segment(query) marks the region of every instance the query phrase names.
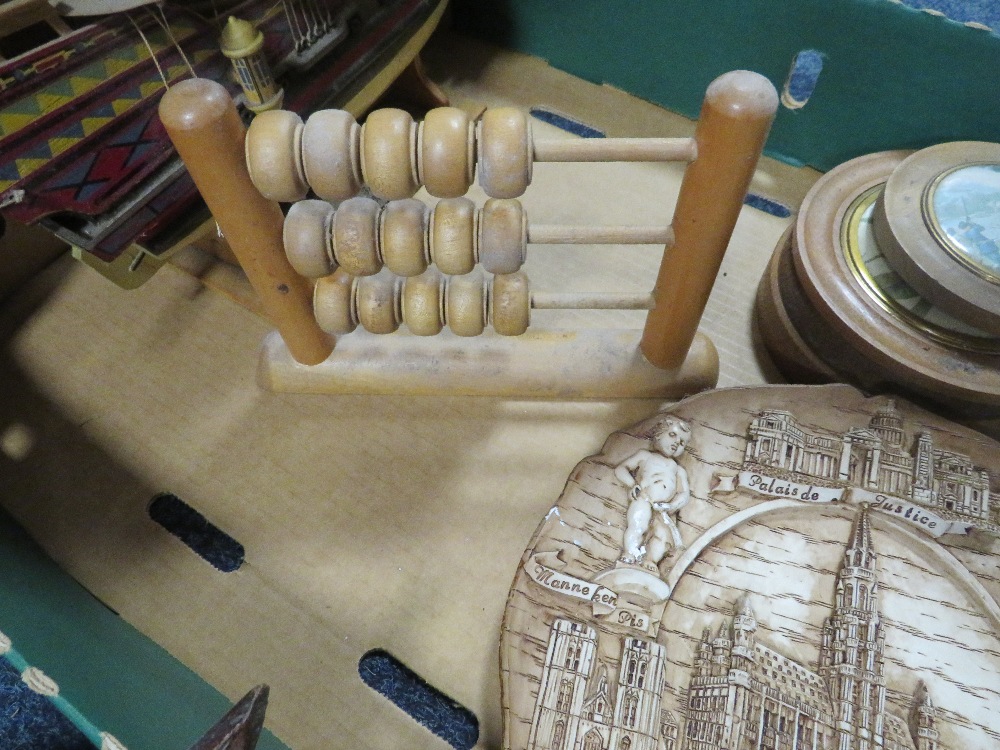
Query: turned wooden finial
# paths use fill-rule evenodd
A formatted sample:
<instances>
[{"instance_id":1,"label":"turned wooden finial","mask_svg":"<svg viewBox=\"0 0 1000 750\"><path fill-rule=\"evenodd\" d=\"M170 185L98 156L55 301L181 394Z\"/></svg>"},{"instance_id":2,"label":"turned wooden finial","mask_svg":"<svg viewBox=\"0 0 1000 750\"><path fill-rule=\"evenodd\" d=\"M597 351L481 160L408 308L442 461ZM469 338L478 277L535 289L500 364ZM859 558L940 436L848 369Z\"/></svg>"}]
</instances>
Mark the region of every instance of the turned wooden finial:
<instances>
[{"instance_id":1,"label":"turned wooden finial","mask_svg":"<svg viewBox=\"0 0 1000 750\"><path fill-rule=\"evenodd\" d=\"M165 93L159 106L160 117L178 153L263 304L265 310L285 341L292 356L301 364L317 364L326 359L333 349L333 340L317 326L311 307L312 288L309 281L295 273L285 256L282 240L283 217L279 206L261 195L251 182L244 158L245 129L228 92L220 83L196 77L175 84Z\"/></svg>"},{"instance_id":2,"label":"turned wooden finial","mask_svg":"<svg viewBox=\"0 0 1000 750\"><path fill-rule=\"evenodd\" d=\"M673 218L674 241L672 249L664 254L654 290L655 305L648 315L641 343L642 352L652 364L668 369L681 366L691 344L730 239L778 105L778 94L768 79L751 71L731 71L714 80L707 89L694 137L698 156L687 166Z\"/></svg>"}]
</instances>

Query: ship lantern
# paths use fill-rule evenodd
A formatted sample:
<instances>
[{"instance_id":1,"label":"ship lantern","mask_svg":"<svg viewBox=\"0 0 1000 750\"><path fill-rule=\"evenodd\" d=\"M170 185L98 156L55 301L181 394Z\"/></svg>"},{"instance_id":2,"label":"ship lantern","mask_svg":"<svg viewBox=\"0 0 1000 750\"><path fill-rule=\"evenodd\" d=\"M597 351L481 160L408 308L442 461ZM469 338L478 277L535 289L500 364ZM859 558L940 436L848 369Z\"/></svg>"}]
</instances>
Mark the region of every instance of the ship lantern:
<instances>
[{"instance_id":1,"label":"ship lantern","mask_svg":"<svg viewBox=\"0 0 1000 750\"><path fill-rule=\"evenodd\" d=\"M275 82L263 51L264 34L247 21L230 16L220 38L220 47L224 55L231 60L244 93L247 106L256 113L280 107L283 99L283 89L279 88Z\"/></svg>"}]
</instances>

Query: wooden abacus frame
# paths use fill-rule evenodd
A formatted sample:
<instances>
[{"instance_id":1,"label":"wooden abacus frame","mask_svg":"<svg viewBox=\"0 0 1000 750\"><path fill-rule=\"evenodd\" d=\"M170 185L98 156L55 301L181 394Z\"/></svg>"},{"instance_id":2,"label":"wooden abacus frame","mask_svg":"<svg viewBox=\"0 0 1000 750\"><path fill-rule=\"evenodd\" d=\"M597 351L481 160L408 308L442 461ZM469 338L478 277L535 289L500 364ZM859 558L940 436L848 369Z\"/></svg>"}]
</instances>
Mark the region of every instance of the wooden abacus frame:
<instances>
[{"instance_id":1,"label":"wooden abacus frame","mask_svg":"<svg viewBox=\"0 0 1000 750\"><path fill-rule=\"evenodd\" d=\"M316 112L305 125L293 113L270 113L252 126L275 137L248 136L226 91L215 82L195 78L172 87L164 96L159 111L169 135L276 328L262 346L259 375L262 385L284 392L450 394L578 398L601 397L677 397L716 385L719 359L710 340L696 331L779 102L771 82L749 71L732 71L709 85L692 139L599 139L576 142L534 142L524 116L508 109L488 110L476 125L466 122L451 109L433 110L420 126L398 110L375 110L360 129L346 113ZM365 184L380 198L406 201L423 181L432 195L453 199L470 185L478 157L479 181L488 194L506 202L500 213L515 211L509 204L530 182L532 161L688 161L670 227L597 230L567 227L529 227L523 217L518 252L530 241L664 242L665 249L653 293L618 299L539 297L534 306L635 307L649 309L644 329L524 330L532 299L516 270L500 267L491 283L463 283L463 299L482 300L483 313L453 336L349 334L336 339L321 328L313 309L314 284L296 271L285 252L285 219L277 200L300 200L311 188L323 199L342 200ZM451 284L431 269L409 281L384 283L369 294L382 320L378 330L394 330L410 308L410 333L436 334L448 319L447 292ZM336 295L338 330L350 330L359 318L358 281L330 275L349 253L338 252L326 229L325 253L312 253L304 267L320 269L315 289ZM312 217L308 236L329 225L335 212L315 206L300 210ZM476 336L489 317L503 335ZM436 257L427 249L417 255L415 274ZM386 249L372 242L377 267ZM482 235L470 257L482 261ZM511 303L523 319L508 325ZM316 149L318 140L335 144L333 149ZM462 313L464 322L475 305L466 303ZM496 286L509 291L501 305ZM497 327L497 309L509 317ZM501 267L512 253L502 250Z\"/></svg>"}]
</instances>

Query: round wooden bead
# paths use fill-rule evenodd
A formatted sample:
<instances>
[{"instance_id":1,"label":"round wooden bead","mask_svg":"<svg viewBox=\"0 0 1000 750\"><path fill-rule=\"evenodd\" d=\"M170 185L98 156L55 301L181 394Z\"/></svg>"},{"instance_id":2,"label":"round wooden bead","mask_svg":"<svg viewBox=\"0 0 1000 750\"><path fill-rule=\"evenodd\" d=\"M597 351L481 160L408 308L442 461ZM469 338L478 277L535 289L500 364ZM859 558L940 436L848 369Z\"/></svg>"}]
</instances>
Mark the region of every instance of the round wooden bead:
<instances>
[{"instance_id":1,"label":"round wooden bead","mask_svg":"<svg viewBox=\"0 0 1000 750\"><path fill-rule=\"evenodd\" d=\"M520 269L526 257L527 245L527 220L520 202L513 199L489 199L484 205L481 213L478 230L478 251L480 263L486 271L496 274L510 274Z\"/></svg>"},{"instance_id":2,"label":"round wooden bead","mask_svg":"<svg viewBox=\"0 0 1000 750\"><path fill-rule=\"evenodd\" d=\"M365 197L355 197L342 202L335 212L332 224L332 248L335 262L353 276L369 276L378 272L383 266L378 250L378 236L379 204L373 199Z\"/></svg>"},{"instance_id":3,"label":"round wooden bead","mask_svg":"<svg viewBox=\"0 0 1000 750\"><path fill-rule=\"evenodd\" d=\"M478 144L479 183L487 195L496 198L514 198L522 195L530 183L532 174L532 140L530 124L524 112L518 108L504 107L486 110L478 125L477 139Z\"/></svg>"},{"instance_id":4,"label":"round wooden bead","mask_svg":"<svg viewBox=\"0 0 1000 750\"><path fill-rule=\"evenodd\" d=\"M318 279L314 287L313 300L314 313L317 323L322 330L331 334L340 335L349 333L357 327L358 321L354 313L355 278L341 269L334 274Z\"/></svg>"},{"instance_id":5,"label":"round wooden bead","mask_svg":"<svg viewBox=\"0 0 1000 750\"><path fill-rule=\"evenodd\" d=\"M249 127L245 142L245 155L247 167L251 180L259 192L268 199L281 202L289 202L303 199L309 191L303 168L301 157L303 123L299 115L287 110L268 110L257 115Z\"/></svg>"},{"instance_id":6,"label":"round wooden bead","mask_svg":"<svg viewBox=\"0 0 1000 750\"><path fill-rule=\"evenodd\" d=\"M374 334L387 334L397 331L401 317L398 305L398 284L400 279L386 269L375 275L357 279L354 299L357 319L364 329Z\"/></svg>"},{"instance_id":7,"label":"round wooden bead","mask_svg":"<svg viewBox=\"0 0 1000 750\"><path fill-rule=\"evenodd\" d=\"M417 149L419 181L433 197L453 198L465 195L473 181L475 160L475 136L473 124L467 113L460 109L449 107L441 107L429 111L419 128Z\"/></svg>"},{"instance_id":8,"label":"round wooden bead","mask_svg":"<svg viewBox=\"0 0 1000 750\"><path fill-rule=\"evenodd\" d=\"M302 132L302 158L303 170L306 181L316 195L325 200L340 202L356 195L360 191L362 184L360 164L360 128L351 113L341 110L321 110L313 113L306 122Z\"/></svg>"},{"instance_id":9,"label":"round wooden bead","mask_svg":"<svg viewBox=\"0 0 1000 750\"><path fill-rule=\"evenodd\" d=\"M429 232L430 257L442 273L449 275L464 275L473 270L477 261L475 244L476 240L476 205L467 197L440 200L433 209Z\"/></svg>"},{"instance_id":10,"label":"round wooden bead","mask_svg":"<svg viewBox=\"0 0 1000 750\"><path fill-rule=\"evenodd\" d=\"M330 245L330 225L334 212L333 207L324 201L316 200L303 200L295 203L291 206L285 218L283 228L283 245L290 264L295 271L306 278L316 279L330 275L337 268Z\"/></svg>"},{"instance_id":11,"label":"round wooden bead","mask_svg":"<svg viewBox=\"0 0 1000 750\"><path fill-rule=\"evenodd\" d=\"M487 322L487 301L486 282L483 273L478 270L462 276L449 277L446 288L445 301L445 318L449 328L458 336L469 337L481 335Z\"/></svg>"},{"instance_id":12,"label":"round wooden bead","mask_svg":"<svg viewBox=\"0 0 1000 750\"><path fill-rule=\"evenodd\" d=\"M439 334L443 326L443 297L444 277L437 270L432 268L420 275L406 279L403 283L401 299L402 317L408 328L415 335L426 336Z\"/></svg>"},{"instance_id":13,"label":"round wooden bead","mask_svg":"<svg viewBox=\"0 0 1000 750\"><path fill-rule=\"evenodd\" d=\"M383 260L387 268L399 276L410 277L419 275L427 269L429 262L426 243L427 211L426 206L420 201L413 198L390 202L382 209L380 221L379 243Z\"/></svg>"},{"instance_id":14,"label":"round wooden bead","mask_svg":"<svg viewBox=\"0 0 1000 750\"><path fill-rule=\"evenodd\" d=\"M494 276L491 292L492 324L497 333L508 336L522 335L527 329L530 321L530 294L527 275L520 271L515 273L498 275Z\"/></svg>"},{"instance_id":15,"label":"round wooden bead","mask_svg":"<svg viewBox=\"0 0 1000 750\"><path fill-rule=\"evenodd\" d=\"M419 186L416 164L416 128L411 116L403 110L389 108L372 111L361 129L361 167L364 181L374 195L385 200L396 200L411 197Z\"/></svg>"}]
</instances>

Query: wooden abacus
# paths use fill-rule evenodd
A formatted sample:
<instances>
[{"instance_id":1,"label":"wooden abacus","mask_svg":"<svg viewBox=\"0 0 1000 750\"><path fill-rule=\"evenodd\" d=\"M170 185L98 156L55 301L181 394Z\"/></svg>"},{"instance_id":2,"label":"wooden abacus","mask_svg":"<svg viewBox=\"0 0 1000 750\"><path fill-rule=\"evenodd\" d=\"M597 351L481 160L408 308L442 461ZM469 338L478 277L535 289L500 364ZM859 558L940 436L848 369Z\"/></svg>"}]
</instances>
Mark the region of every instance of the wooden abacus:
<instances>
[{"instance_id":1,"label":"wooden abacus","mask_svg":"<svg viewBox=\"0 0 1000 750\"><path fill-rule=\"evenodd\" d=\"M513 108L488 109L477 122L454 107L432 110L419 125L403 110L375 110L360 126L348 112L317 111L304 122L294 112L274 111L259 114L244 137L235 109L210 82L196 79L175 86L164 95L160 115L184 162L281 334L267 337L261 357L260 379L275 390L306 392L435 393L579 397L678 396L715 385L719 360L710 340L695 333L779 101L771 83L753 72L735 71L717 78L708 88L694 138L535 140L526 114ZM529 186L535 161L668 161L688 161L670 227L603 227L551 226L529 223L517 197ZM529 244L654 244L666 247L653 292L633 295L532 293L521 269ZM643 330L529 331L530 309L541 307L648 309ZM465 196L478 172L479 184L490 198L480 209ZM440 201L431 207L411 197L421 186ZM379 335L396 331L402 323L412 335L395 334L390 345ZM356 195L365 186L381 201ZM284 218L277 202L294 202ZM495 333L480 336L491 322Z\"/></svg>"}]
</instances>

